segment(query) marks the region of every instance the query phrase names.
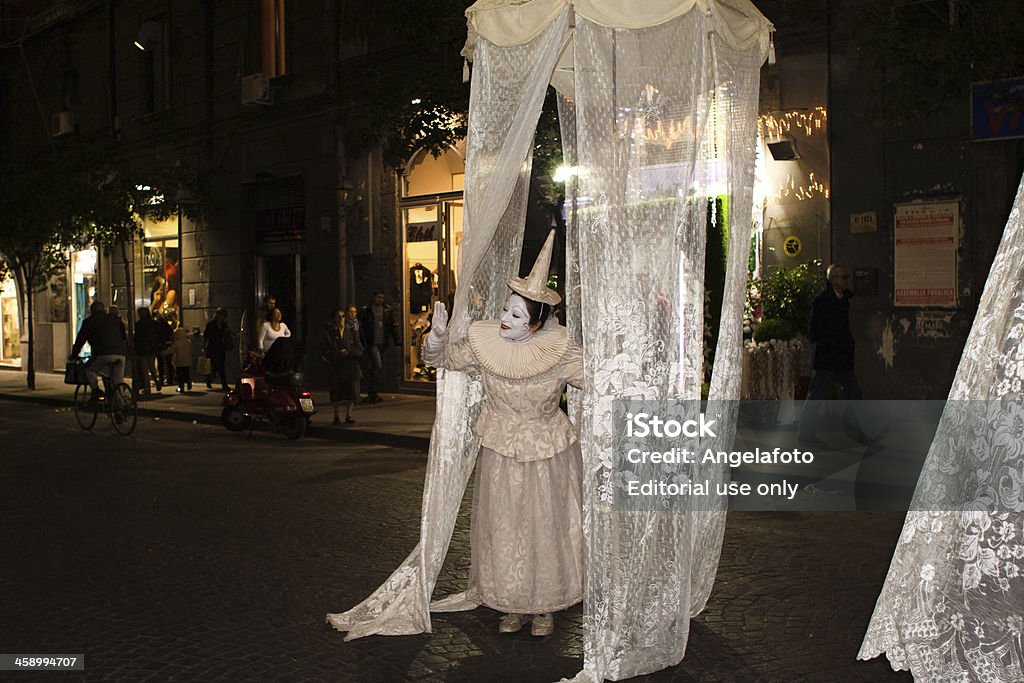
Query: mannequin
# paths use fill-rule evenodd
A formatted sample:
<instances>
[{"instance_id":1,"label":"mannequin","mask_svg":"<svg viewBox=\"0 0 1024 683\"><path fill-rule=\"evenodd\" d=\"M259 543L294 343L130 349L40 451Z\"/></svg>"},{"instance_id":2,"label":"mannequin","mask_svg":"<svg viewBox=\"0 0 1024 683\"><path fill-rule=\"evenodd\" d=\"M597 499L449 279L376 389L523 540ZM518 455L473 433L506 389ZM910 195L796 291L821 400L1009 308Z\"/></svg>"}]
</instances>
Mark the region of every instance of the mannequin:
<instances>
[{"instance_id":1,"label":"mannequin","mask_svg":"<svg viewBox=\"0 0 1024 683\"><path fill-rule=\"evenodd\" d=\"M486 399L474 430L481 438L472 515L470 579L465 599L504 612L499 625L499 633L516 632L532 619L531 634L544 637L554 632L553 614L582 600L583 550L581 507L582 460L576 431L558 405L566 383L582 385L583 366L581 349L569 341L567 330L552 319L551 310L561 297L546 286L554 234L552 230L528 278L509 278L510 293L500 320L478 321L471 326L464 341L446 344L448 313L444 303L435 302L432 329L424 343L424 361L437 367L481 374Z\"/></svg>"}]
</instances>

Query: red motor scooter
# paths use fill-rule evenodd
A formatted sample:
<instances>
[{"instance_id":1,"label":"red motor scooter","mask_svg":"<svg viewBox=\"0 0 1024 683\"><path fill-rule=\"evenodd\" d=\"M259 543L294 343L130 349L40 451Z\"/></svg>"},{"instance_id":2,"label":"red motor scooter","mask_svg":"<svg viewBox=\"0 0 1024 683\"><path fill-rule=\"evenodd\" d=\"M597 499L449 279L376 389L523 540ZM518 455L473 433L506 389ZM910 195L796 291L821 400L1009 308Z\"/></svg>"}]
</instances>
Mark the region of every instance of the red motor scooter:
<instances>
[{"instance_id":1,"label":"red motor scooter","mask_svg":"<svg viewBox=\"0 0 1024 683\"><path fill-rule=\"evenodd\" d=\"M303 386L301 373L286 372L276 373L264 371L259 354L249 352L240 377L234 389L223 398L221 420L225 427L232 431L243 431L251 428L257 420L268 421L290 439L297 439L303 436L312 416L316 411L311 392Z\"/></svg>"}]
</instances>

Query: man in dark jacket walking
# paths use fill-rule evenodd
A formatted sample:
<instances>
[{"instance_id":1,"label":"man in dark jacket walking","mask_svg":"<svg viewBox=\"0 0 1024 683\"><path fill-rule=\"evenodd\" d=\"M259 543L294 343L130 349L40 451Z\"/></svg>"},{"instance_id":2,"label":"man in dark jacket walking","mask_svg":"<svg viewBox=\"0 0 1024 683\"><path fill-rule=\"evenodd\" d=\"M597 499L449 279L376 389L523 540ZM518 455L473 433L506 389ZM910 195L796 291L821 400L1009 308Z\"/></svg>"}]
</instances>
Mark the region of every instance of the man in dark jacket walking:
<instances>
[{"instance_id":1,"label":"man in dark jacket walking","mask_svg":"<svg viewBox=\"0 0 1024 683\"><path fill-rule=\"evenodd\" d=\"M827 271L828 283L824 291L813 300L809 328L809 337L815 343L814 370L800 424L799 436L802 441L811 441L820 413L820 402L826 398L830 383L834 381L841 385L847 401L858 401L863 397L854 372L854 358L855 344L849 320L850 298L854 295L850 289L850 274L847 268L839 264L832 264Z\"/></svg>"},{"instance_id":2,"label":"man in dark jacket walking","mask_svg":"<svg viewBox=\"0 0 1024 683\"><path fill-rule=\"evenodd\" d=\"M160 323L153 319L150 309L146 307L137 308L138 319L135 326L134 339L136 359L139 369L138 375L143 381L141 391L145 394L149 393L149 381L151 378L157 392L161 390L163 384L161 375L157 372L157 358L160 352L161 340Z\"/></svg>"},{"instance_id":3,"label":"man in dark jacket walking","mask_svg":"<svg viewBox=\"0 0 1024 683\"><path fill-rule=\"evenodd\" d=\"M379 382L383 364L384 353L391 340L397 346L401 346L401 333L392 308L385 303L385 294L379 291L374 293L372 302L361 310L359 317L359 324L363 345L370 357L370 371L368 385L368 395L362 402L369 403L379 402Z\"/></svg>"},{"instance_id":4,"label":"man in dark jacket walking","mask_svg":"<svg viewBox=\"0 0 1024 683\"><path fill-rule=\"evenodd\" d=\"M92 398L96 399L102 397L97 374L108 367L115 385L124 381L124 357L125 340L122 334L123 326L118 319L108 314L104 304L95 300L90 307L90 316L84 320L76 337L69 359L77 358L86 343L90 344L91 356L86 368L86 374L92 390Z\"/></svg>"}]
</instances>

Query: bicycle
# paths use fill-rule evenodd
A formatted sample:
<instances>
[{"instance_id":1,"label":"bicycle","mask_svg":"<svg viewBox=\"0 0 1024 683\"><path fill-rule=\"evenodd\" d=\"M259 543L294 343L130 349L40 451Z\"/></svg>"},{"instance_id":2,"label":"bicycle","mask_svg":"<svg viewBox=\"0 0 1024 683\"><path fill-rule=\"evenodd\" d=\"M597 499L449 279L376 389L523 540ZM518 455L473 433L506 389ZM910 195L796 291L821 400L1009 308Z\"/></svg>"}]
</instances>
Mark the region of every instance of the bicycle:
<instances>
[{"instance_id":1,"label":"bicycle","mask_svg":"<svg viewBox=\"0 0 1024 683\"><path fill-rule=\"evenodd\" d=\"M94 400L93 392L90 384L77 384L74 396L74 412L76 420L81 428L88 431L92 430L100 411L106 412L116 432L124 436L130 435L136 426L137 418L137 401L133 389L127 384L123 382L114 385L112 378L108 373L108 368L103 368L98 374L103 383L104 395L100 400Z\"/></svg>"}]
</instances>

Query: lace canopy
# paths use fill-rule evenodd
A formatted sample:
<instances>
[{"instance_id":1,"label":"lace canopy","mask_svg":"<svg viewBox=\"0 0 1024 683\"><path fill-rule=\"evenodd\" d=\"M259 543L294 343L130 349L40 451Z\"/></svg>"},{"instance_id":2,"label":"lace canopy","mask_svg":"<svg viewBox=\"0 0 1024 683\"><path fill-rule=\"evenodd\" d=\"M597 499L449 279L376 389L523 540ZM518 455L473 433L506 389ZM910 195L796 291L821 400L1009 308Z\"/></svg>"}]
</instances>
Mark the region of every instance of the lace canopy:
<instances>
[{"instance_id":1,"label":"lace canopy","mask_svg":"<svg viewBox=\"0 0 1024 683\"><path fill-rule=\"evenodd\" d=\"M766 57L771 26L747 0L525 0L482 0L468 9L470 33L466 54L474 59L467 144L466 203L459 283L448 331L450 343L464 338L472 321L497 317L507 293L505 279L518 273L534 132L549 80L558 88L565 160L578 170L566 187L568 213L566 302L569 333L584 349L586 387L570 396L570 413L579 430L584 462L584 526L587 581L584 602L584 667L576 681L619 680L677 664L685 653L690 617L704 609L720 558L725 511L624 511L613 508L611 410L614 399L697 399L701 398L705 244L709 197L720 197L729 217L725 292L709 399L713 402L739 398L741 327L749 243L760 65ZM481 382L461 372L439 372L437 406L423 495L420 544L374 594L344 614L328 615L328 621L351 639L372 634L398 635L431 631L429 612L473 608L462 594L428 603L450 541L458 509L480 445L471 428L480 408ZM707 473L708 480L727 476L720 471ZM718 436L731 441L728 428Z\"/></svg>"},{"instance_id":2,"label":"lace canopy","mask_svg":"<svg viewBox=\"0 0 1024 683\"><path fill-rule=\"evenodd\" d=\"M918 682L986 681L1004 683L1024 680L1024 435L1024 260L1024 183L1023 179L996 255L947 402L922 471L894 556L858 657L867 660L885 652L894 670L910 670Z\"/></svg>"}]
</instances>

